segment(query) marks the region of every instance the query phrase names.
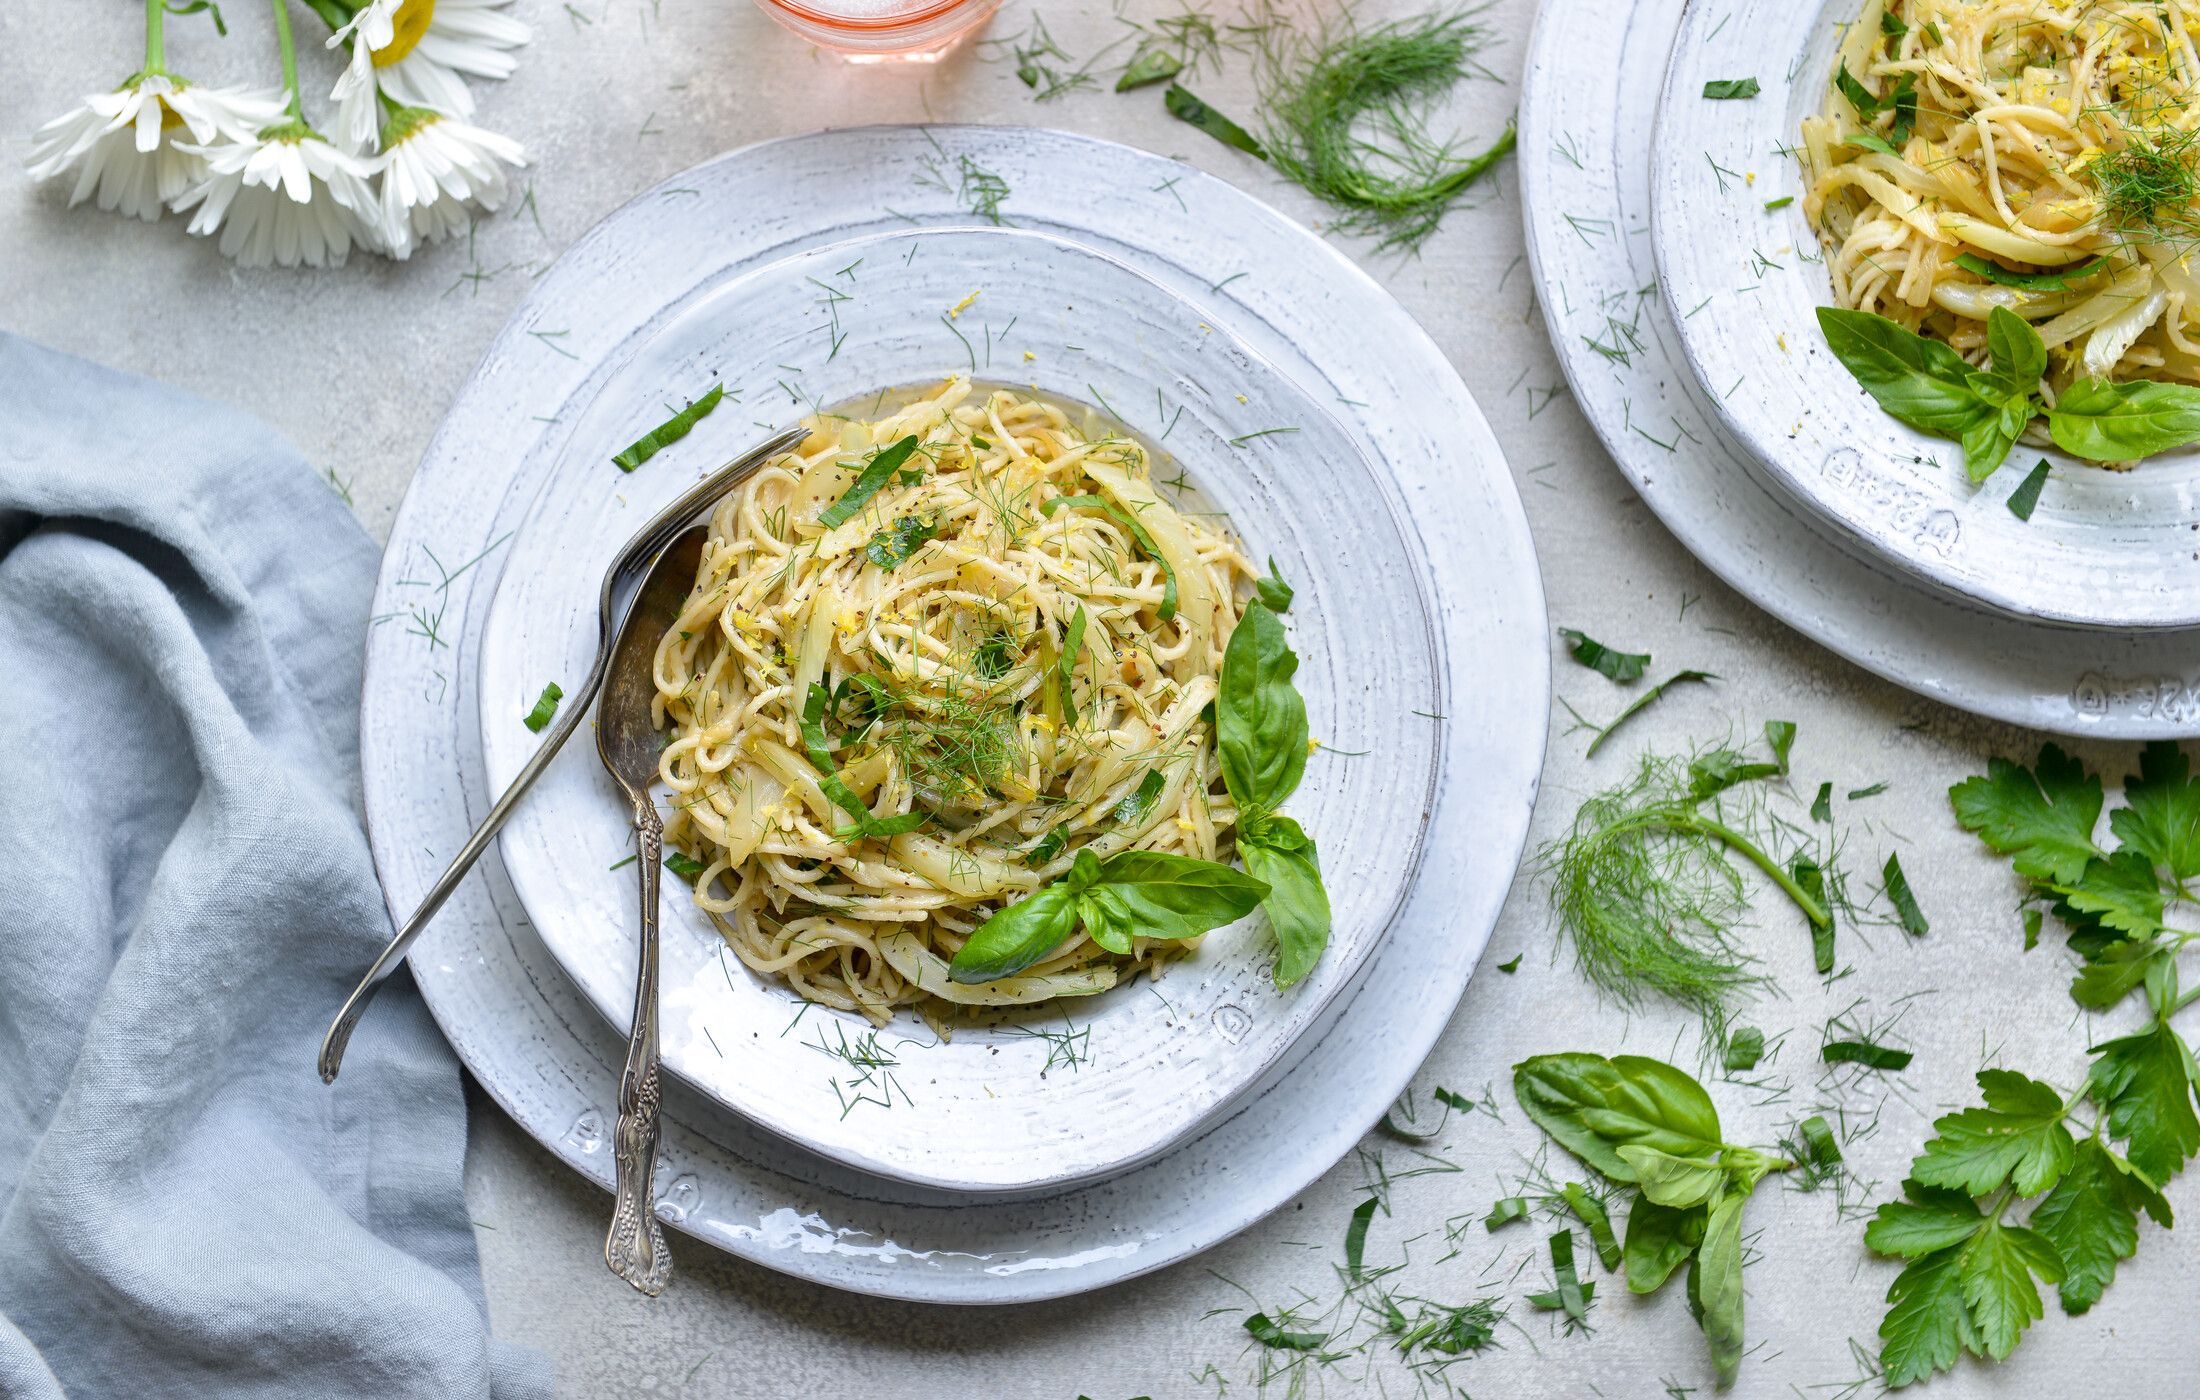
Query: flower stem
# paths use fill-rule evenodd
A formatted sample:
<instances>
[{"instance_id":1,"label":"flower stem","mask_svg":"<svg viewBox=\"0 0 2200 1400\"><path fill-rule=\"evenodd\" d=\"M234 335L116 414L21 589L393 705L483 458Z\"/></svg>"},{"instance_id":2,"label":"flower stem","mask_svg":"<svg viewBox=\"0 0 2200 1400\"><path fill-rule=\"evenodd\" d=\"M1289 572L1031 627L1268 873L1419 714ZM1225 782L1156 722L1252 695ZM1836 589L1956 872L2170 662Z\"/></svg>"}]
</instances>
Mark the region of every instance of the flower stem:
<instances>
[{"instance_id":1,"label":"flower stem","mask_svg":"<svg viewBox=\"0 0 2200 1400\"><path fill-rule=\"evenodd\" d=\"M1684 820L1704 833L1718 839L1750 860L1782 889L1805 915L1814 928L1823 927L1830 921L1824 906L1802 888L1793 878L1754 843L1737 831L1700 814L1692 814Z\"/></svg>"},{"instance_id":2,"label":"flower stem","mask_svg":"<svg viewBox=\"0 0 2200 1400\"><path fill-rule=\"evenodd\" d=\"M166 0L146 0L146 29L144 73L156 73L164 71L165 54L164 41L164 25L166 9Z\"/></svg>"},{"instance_id":3,"label":"flower stem","mask_svg":"<svg viewBox=\"0 0 2200 1400\"><path fill-rule=\"evenodd\" d=\"M287 0L271 0L283 66L284 85L289 97L288 110L295 120L303 122L303 115L294 39L287 11ZM161 3L161 0L151 0L151 3Z\"/></svg>"}]
</instances>

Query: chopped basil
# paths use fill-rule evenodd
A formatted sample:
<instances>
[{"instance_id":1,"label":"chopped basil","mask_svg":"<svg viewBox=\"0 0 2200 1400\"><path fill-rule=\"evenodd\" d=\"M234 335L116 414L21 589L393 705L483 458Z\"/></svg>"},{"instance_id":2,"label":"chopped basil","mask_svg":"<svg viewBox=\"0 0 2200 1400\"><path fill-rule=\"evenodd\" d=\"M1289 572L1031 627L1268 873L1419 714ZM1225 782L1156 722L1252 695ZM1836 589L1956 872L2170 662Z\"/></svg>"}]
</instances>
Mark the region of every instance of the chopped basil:
<instances>
[{"instance_id":1,"label":"chopped basil","mask_svg":"<svg viewBox=\"0 0 2200 1400\"><path fill-rule=\"evenodd\" d=\"M1753 77L1735 79L1711 80L1704 83L1701 96L1710 100L1733 100L1753 98L1759 94L1761 89L1758 80Z\"/></svg>"},{"instance_id":2,"label":"chopped basil","mask_svg":"<svg viewBox=\"0 0 2200 1400\"><path fill-rule=\"evenodd\" d=\"M938 519L905 515L874 534L865 547L866 557L881 570L891 570L908 559L914 552L938 533Z\"/></svg>"},{"instance_id":3,"label":"chopped basil","mask_svg":"<svg viewBox=\"0 0 2200 1400\"><path fill-rule=\"evenodd\" d=\"M1898 1071L1907 1067L1913 1059L1913 1052L1884 1046L1860 1038L1827 1042L1821 1048L1822 1061L1829 1064L1852 1063L1879 1070Z\"/></svg>"},{"instance_id":4,"label":"chopped basil","mask_svg":"<svg viewBox=\"0 0 2200 1400\"><path fill-rule=\"evenodd\" d=\"M1746 1072L1755 1068L1762 1058L1765 1048L1765 1039L1762 1030L1754 1027L1742 1027L1729 1036L1722 1060L1723 1066L1728 1072Z\"/></svg>"},{"instance_id":5,"label":"chopped basil","mask_svg":"<svg viewBox=\"0 0 2200 1400\"><path fill-rule=\"evenodd\" d=\"M2009 497L2006 504L2011 513L2020 520L2028 522L2036 507L2050 473L2050 463L2044 458L2038 461L2035 466Z\"/></svg>"},{"instance_id":6,"label":"chopped basil","mask_svg":"<svg viewBox=\"0 0 2200 1400\"><path fill-rule=\"evenodd\" d=\"M1152 49L1136 56L1124 70L1113 89L1119 93L1171 79L1177 76L1183 69L1182 61L1174 54L1162 49Z\"/></svg>"},{"instance_id":7,"label":"chopped basil","mask_svg":"<svg viewBox=\"0 0 2200 1400\"><path fill-rule=\"evenodd\" d=\"M1561 628L1559 634L1570 642L1572 658L1582 665L1598 672L1614 682L1626 684L1638 680L1652 659L1650 654L1631 654L1606 646L1577 629Z\"/></svg>"},{"instance_id":8,"label":"chopped basil","mask_svg":"<svg viewBox=\"0 0 2200 1400\"><path fill-rule=\"evenodd\" d=\"M1925 935L1929 930L1929 923L1919 907L1896 855L1890 854L1883 868L1883 882L1890 903L1894 906L1903 927L1913 937Z\"/></svg>"},{"instance_id":9,"label":"chopped basil","mask_svg":"<svg viewBox=\"0 0 2200 1400\"><path fill-rule=\"evenodd\" d=\"M2063 291L2072 280L2084 280L2102 273L2111 260L2105 255L2097 256L2083 263L2049 272L2023 273L2004 268L1975 254L1965 253L1954 259L1957 266L1998 285L2033 291Z\"/></svg>"},{"instance_id":10,"label":"chopped basil","mask_svg":"<svg viewBox=\"0 0 2200 1400\"><path fill-rule=\"evenodd\" d=\"M1784 195L1765 202L1763 207L1767 211L1775 211L1791 205L1794 201L1794 195Z\"/></svg>"},{"instance_id":11,"label":"chopped basil","mask_svg":"<svg viewBox=\"0 0 2200 1400\"><path fill-rule=\"evenodd\" d=\"M1165 105L1170 114L1206 133L1218 141L1264 160L1269 157L1260 142L1233 120L1212 108L1181 86L1172 82L1165 95Z\"/></svg>"},{"instance_id":12,"label":"chopped basil","mask_svg":"<svg viewBox=\"0 0 2200 1400\"><path fill-rule=\"evenodd\" d=\"M836 527L853 517L883 486L917 448L919 439L913 434L904 437L889 446L875 452L855 483L832 505L820 514L819 523L829 528Z\"/></svg>"},{"instance_id":13,"label":"chopped basil","mask_svg":"<svg viewBox=\"0 0 2200 1400\"><path fill-rule=\"evenodd\" d=\"M699 397L615 455L612 460L622 471L631 472L668 445L686 436L700 419L710 413L724 397L723 383L717 383Z\"/></svg>"},{"instance_id":14,"label":"chopped basil","mask_svg":"<svg viewBox=\"0 0 2200 1400\"><path fill-rule=\"evenodd\" d=\"M664 867L680 878L693 881L708 868L705 863L680 851L672 851L664 861Z\"/></svg>"},{"instance_id":15,"label":"chopped basil","mask_svg":"<svg viewBox=\"0 0 2200 1400\"><path fill-rule=\"evenodd\" d=\"M563 696L562 688L554 681L546 685L532 708L523 718L523 723L533 732L540 733L554 718Z\"/></svg>"}]
</instances>

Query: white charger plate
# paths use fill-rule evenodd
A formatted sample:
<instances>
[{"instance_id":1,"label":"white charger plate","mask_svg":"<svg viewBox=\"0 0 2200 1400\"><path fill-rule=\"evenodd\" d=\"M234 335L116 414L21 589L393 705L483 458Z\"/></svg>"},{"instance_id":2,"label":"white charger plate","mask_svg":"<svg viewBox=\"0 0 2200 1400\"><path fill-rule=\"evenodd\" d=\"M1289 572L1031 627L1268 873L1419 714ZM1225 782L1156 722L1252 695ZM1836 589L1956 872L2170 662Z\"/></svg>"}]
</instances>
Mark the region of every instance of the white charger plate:
<instances>
[{"instance_id":1,"label":"white charger plate","mask_svg":"<svg viewBox=\"0 0 2200 1400\"><path fill-rule=\"evenodd\" d=\"M1788 492L1889 562L1930 584L2026 617L2093 627L2200 627L2200 451L2167 452L2119 473L2021 442L1985 484L1969 481L1960 444L1911 428L1880 409L1827 347L1814 315L1833 290L1801 203L1766 212L1767 189L1800 190L1798 161L1773 150L1800 144L1800 122L1824 109L1843 24L1855 18L1858 1L1730 0L1687 7L1656 116L1650 226L1660 285L1676 320L1681 349L1723 426ZM2054 468L2028 522L2007 510L2008 496L2042 457ZM1706 81L1756 75L1763 90L1748 100L1705 100Z\"/></svg>"},{"instance_id":2,"label":"white charger plate","mask_svg":"<svg viewBox=\"0 0 2200 1400\"><path fill-rule=\"evenodd\" d=\"M980 1200L883 1181L798 1150L669 1079L657 1213L693 1237L765 1266L854 1292L934 1302L1001 1303L1067 1296L1160 1268L1226 1239L1290 1200L1350 1149L1402 1090L1452 1015L1512 880L1532 806L1549 704L1547 617L1520 503L1484 420L1444 357L1395 300L1321 240L1231 186L1167 159L1063 132L942 126L837 131L751 147L685 173L609 217L544 273L455 400L398 512L378 591L377 613L395 617L369 634L361 748L370 837L392 912L408 913L496 796L481 769L475 661L506 548L570 430L561 406L589 401L669 300L805 246L804 227L834 228L868 204L866 171L895 181L968 155L1013 187L1012 220L1100 247L1190 296L1224 293L1258 328L1250 342L1301 383L1337 397L1340 417L1383 458L1428 463L1400 482L1408 517L1432 559L1487 560L1484 592L1442 594L1444 626L1466 611L1479 639L1471 685L1454 687L1444 723L1479 742L1475 791L1438 794L1427 827L1430 852L1465 870L1463 904L1409 913L1373 957L1366 976L1260 1085L1198 1137L1120 1178L1030 1200ZM548 956L492 851L416 947L410 966L444 1032L486 1092L549 1151L608 1191L613 1178L608 1139L624 1042ZM927 227L970 224L950 194L920 189L900 210ZM1323 345L1341 323L1363 328L1365 354L1317 367L1298 347ZM1093 187L1130 193L1094 202Z\"/></svg>"},{"instance_id":3,"label":"white charger plate","mask_svg":"<svg viewBox=\"0 0 2200 1400\"><path fill-rule=\"evenodd\" d=\"M907 1012L878 1033L900 1063L889 1075L836 1052L872 1044L866 1019L808 1004L738 962L682 882L664 882L660 1007L664 1066L716 1099L802 1146L868 1172L944 1189L980 1192L1054 1188L1126 1169L1174 1145L1249 1089L1359 976L1417 877L1438 902L1458 895L1448 866L1420 869L1429 798L1441 783L1476 784L1477 736L1447 747L1445 726L1413 717L1444 712L1444 638L1430 626L1430 564L1393 504L1394 493L1335 419L1236 335L1229 302L1179 297L1120 261L1050 235L1016 229L896 229L833 240L693 292L581 410L507 559L479 653L482 742L491 787L508 785L542 742L520 722L547 681L584 675L597 645L597 583L635 527L762 430L741 414L786 427L820 401L862 415L882 387L936 382L950 372L1018 381L1061 404L1108 404L1156 453L1155 477L1191 512L1221 512L1255 559L1272 559L1298 592L1288 618L1313 731L1324 741L1289 809L1318 840L1337 922L1316 969L1287 993L1272 985L1273 939L1259 916L1214 932L1156 983L1137 978L1095 996L1060 1000L998 1028L964 1027L943 1043ZM589 743L568 744L499 838L505 866L546 945L603 1015L623 1032L630 1019L637 953L628 807ZM686 439L628 475L609 458L662 416L667 395L695 394L716 379L733 398Z\"/></svg>"},{"instance_id":4,"label":"white charger plate","mask_svg":"<svg viewBox=\"0 0 2200 1400\"><path fill-rule=\"evenodd\" d=\"M1652 126L1682 13L1670 0L1569 0L1541 7L1530 47L1522 104L1520 162L1526 235L1539 301L1575 399L1634 490L1687 549L1743 596L1828 649L1895 683L1960 709L2057 733L2130 740L2200 735L2200 629L2116 632L2026 620L1929 586L1885 564L1762 474L1751 453L1728 437L1680 350L1672 305L1660 295L1650 236ZM1759 201L1801 192L1793 167L1764 150L1753 164ZM1763 82L1778 59L1751 64Z\"/></svg>"}]
</instances>

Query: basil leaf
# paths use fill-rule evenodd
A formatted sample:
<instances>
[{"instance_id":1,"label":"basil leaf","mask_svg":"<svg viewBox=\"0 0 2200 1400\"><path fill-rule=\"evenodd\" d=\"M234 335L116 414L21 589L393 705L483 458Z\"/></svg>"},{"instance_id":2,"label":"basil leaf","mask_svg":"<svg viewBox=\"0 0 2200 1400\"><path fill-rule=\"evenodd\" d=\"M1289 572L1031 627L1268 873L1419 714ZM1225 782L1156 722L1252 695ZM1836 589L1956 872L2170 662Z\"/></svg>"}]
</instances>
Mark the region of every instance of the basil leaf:
<instances>
[{"instance_id":1,"label":"basil leaf","mask_svg":"<svg viewBox=\"0 0 2200 1400\"><path fill-rule=\"evenodd\" d=\"M1320 876L1317 847L1295 820L1281 815L1269 815L1247 824L1239 833L1239 855L1248 873L1270 887L1262 906L1279 945L1273 976L1278 989L1288 988L1304 977L1318 961L1331 933L1331 907Z\"/></svg>"},{"instance_id":2,"label":"basil leaf","mask_svg":"<svg viewBox=\"0 0 2200 1400\"><path fill-rule=\"evenodd\" d=\"M1075 928L1077 893L1065 882L1055 882L997 912L975 930L950 963L950 979L959 983L982 983L1015 974L1039 962L1070 937Z\"/></svg>"},{"instance_id":3,"label":"basil leaf","mask_svg":"<svg viewBox=\"0 0 2200 1400\"><path fill-rule=\"evenodd\" d=\"M1216 708L1218 752L1227 788L1245 817L1274 811L1295 790L1301 780L1308 755L1308 726L1303 698L1291 682L1299 661L1290 649L1282 623L1264 605L1250 603L1226 647Z\"/></svg>"},{"instance_id":4,"label":"basil leaf","mask_svg":"<svg viewBox=\"0 0 2200 1400\"><path fill-rule=\"evenodd\" d=\"M2000 405L1983 398L1972 382L1973 370L1953 349L1872 313L1820 307L1816 315L1831 350L1868 393L1892 416L1927 431L1959 439L1977 423L1997 415Z\"/></svg>"},{"instance_id":5,"label":"basil leaf","mask_svg":"<svg viewBox=\"0 0 2200 1400\"><path fill-rule=\"evenodd\" d=\"M1623 1257L1629 1291L1647 1295L1662 1286L1680 1264L1690 1258L1703 1238L1708 1213L1703 1206L1681 1209L1662 1206L1646 1198L1639 1198L1631 1209L1626 1224Z\"/></svg>"},{"instance_id":6,"label":"basil leaf","mask_svg":"<svg viewBox=\"0 0 2200 1400\"><path fill-rule=\"evenodd\" d=\"M1178 581L1173 567L1140 523L1114 503L1101 496L1090 494L1052 498L1041 506L1042 514L1051 517L1056 510L1065 507L1094 509L1110 517L1129 531L1147 555L1158 563L1164 578L1163 596L1156 616L1165 625L1177 615L1179 603Z\"/></svg>"},{"instance_id":7,"label":"basil leaf","mask_svg":"<svg viewBox=\"0 0 2200 1400\"><path fill-rule=\"evenodd\" d=\"M2034 393L2047 367L2047 352L2039 332L2021 317L2007 308L1996 306L1989 311L1988 344L1992 376L2013 395Z\"/></svg>"},{"instance_id":8,"label":"basil leaf","mask_svg":"<svg viewBox=\"0 0 2200 1400\"><path fill-rule=\"evenodd\" d=\"M1135 791L1118 802L1110 815L1118 823L1135 823L1145 816L1166 786L1166 780L1159 768L1148 771Z\"/></svg>"},{"instance_id":9,"label":"basil leaf","mask_svg":"<svg viewBox=\"0 0 2200 1400\"><path fill-rule=\"evenodd\" d=\"M1909 33L1909 28L1902 18L1891 11L1882 11L1880 19L1881 32L1888 37L1899 39Z\"/></svg>"},{"instance_id":10,"label":"basil leaf","mask_svg":"<svg viewBox=\"0 0 2200 1400\"><path fill-rule=\"evenodd\" d=\"M1114 91L1120 93L1173 78L1182 71L1183 64L1177 56L1165 50L1153 49L1138 55L1127 65L1114 87Z\"/></svg>"},{"instance_id":11,"label":"basil leaf","mask_svg":"<svg viewBox=\"0 0 2200 1400\"><path fill-rule=\"evenodd\" d=\"M1172 83L1165 93L1165 105L1170 114L1198 128L1218 141L1264 160L1269 159L1260 142L1234 121L1212 108L1178 84Z\"/></svg>"},{"instance_id":12,"label":"basil leaf","mask_svg":"<svg viewBox=\"0 0 2200 1400\"><path fill-rule=\"evenodd\" d=\"M1965 253L1953 260L1957 266L1995 284L2030 291L2064 291L2070 282L2082 280L2098 275L2106 269L2110 261L2108 255L2100 255L2077 265L2046 272L2026 273L2010 270L1975 254Z\"/></svg>"},{"instance_id":13,"label":"basil leaf","mask_svg":"<svg viewBox=\"0 0 2200 1400\"><path fill-rule=\"evenodd\" d=\"M2115 383L2094 379L2079 381L2064 391L2048 416L2049 431L2056 444L2074 455L2091 461L2132 462L2200 439L2200 388L2144 380Z\"/></svg>"},{"instance_id":14,"label":"basil leaf","mask_svg":"<svg viewBox=\"0 0 2200 1400\"><path fill-rule=\"evenodd\" d=\"M1901 153L1886 139L1870 131L1860 131L1844 135L1840 139L1841 143L1860 147L1901 159Z\"/></svg>"},{"instance_id":15,"label":"basil leaf","mask_svg":"<svg viewBox=\"0 0 2200 1400\"><path fill-rule=\"evenodd\" d=\"M2028 400L2022 403L2006 404L1961 434L1967 474L1972 483L1984 482L2002 464L2033 414L2034 405Z\"/></svg>"},{"instance_id":16,"label":"basil leaf","mask_svg":"<svg viewBox=\"0 0 2200 1400\"><path fill-rule=\"evenodd\" d=\"M1833 83L1847 100L1860 118L1869 119L1883 110L1880 99L1851 74L1844 60L1839 67Z\"/></svg>"},{"instance_id":17,"label":"basil leaf","mask_svg":"<svg viewBox=\"0 0 2200 1400\"><path fill-rule=\"evenodd\" d=\"M1041 837L1025 854L1024 863L1032 869L1047 864L1058 855L1068 836L1068 826L1064 824L1053 828Z\"/></svg>"},{"instance_id":18,"label":"basil leaf","mask_svg":"<svg viewBox=\"0 0 2200 1400\"><path fill-rule=\"evenodd\" d=\"M1704 1204L1717 1194L1724 1183L1725 1173L1716 1155L1682 1157L1637 1143L1628 1143L1616 1148L1617 1153L1635 1172L1644 1197L1659 1205L1680 1209Z\"/></svg>"},{"instance_id":19,"label":"basil leaf","mask_svg":"<svg viewBox=\"0 0 2200 1400\"><path fill-rule=\"evenodd\" d=\"M716 383L701 396L615 455L612 460L622 471L632 472L663 448L688 435L695 423L712 411L724 397L723 383Z\"/></svg>"},{"instance_id":20,"label":"basil leaf","mask_svg":"<svg viewBox=\"0 0 2200 1400\"><path fill-rule=\"evenodd\" d=\"M1588 1054L1568 1053L1533 1057L1514 1066L1516 1097L1530 1118L1577 1157L1612 1180L1629 1183L1636 1181L1635 1168L1616 1152L1620 1145L1639 1144L1681 1157L1717 1154L1722 1144L1716 1109L1697 1081L1664 1063L1635 1056L1602 1057Z\"/></svg>"},{"instance_id":21,"label":"basil leaf","mask_svg":"<svg viewBox=\"0 0 2200 1400\"><path fill-rule=\"evenodd\" d=\"M705 863L683 852L673 851L663 862L664 868L679 877L692 882L708 868Z\"/></svg>"},{"instance_id":22,"label":"basil leaf","mask_svg":"<svg viewBox=\"0 0 2200 1400\"><path fill-rule=\"evenodd\" d=\"M1732 100L1753 98L1760 93L1760 85L1753 76L1738 79L1710 80L1705 83L1702 90L1702 97L1709 100Z\"/></svg>"},{"instance_id":23,"label":"basil leaf","mask_svg":"<svg viewBox=\"0 0 2200 1400\"><path fill-rule=\"evenodd\" d=\"M1929 930L1930 924L1917 902L1900 864L1898 854L1890 853L1883 868L1883 885L1889 901L1896 909L1901 926L1913 937L1923 937Z\"/></svg>"},{"instance_id":24,"label":"basil leaf","mask_svg":"<svg viewBox=\"0 0 2200 1400\"><path fill-rule=\"evenodd\" d=\"M1722 1067L1731 1073L1747 1072L1755 1068L1765 1053L1765 1040L1763 1031L1756 1027L1742 1027L1732 1033L1722 1055Z\"/></svg>"},{"instance_id":25,"label":"basil leaf","mask_svg":"<svg viewBox=\"0 0 2200 1400\"><path fill-rule=\"evenodd\" d=\"M874 453L855 483L832 505L820 514L819 523L828 528L836 527L854 516L886 483L917 448L919 439L914 435L909 435Z\"/></svg>"},{"instance_id":26,"label":"basil leaf","mask_svg":"<svg viewBox=\"0 0 2200 1400\"><path fill-rule=\"evenodd\" d=\"M1695 1295L1700 1308L1699 1320L1711 1352L1719 1389L1729 1388L1737 1376L1744 1349L1744 1304L1742 1279L1741 1211L1747 1197L1737 1194L1722 1198L1711 1209L1696 1257Z\"/></svg>"},{"instance_id":27,"label":"basil leaf","mask_svg":"<svg viewBox=\"0 0 2200 1400\"><path fill-rule=\"evenodd\" d=\"M1263 605L1279 615L1288 612L1294 598L1294 590L1281 577L1272 556L1268 560L1268 576L1255 581L1255 595Z\"/></svg>"},{"instance_id":28,"label":"basil leaf","mask_svg":"<svg viewBox=\"0 0 2200 1400\"><path fill-rule=\"evenodd\" d=\"M1229 866L1161 852L1125 851L1098 862L1099 879L1081 894L1083 899L1142 938L1175 939L1194 937L1250 914L1269 891L1264 882Z\"/></svg>"}]
</instances>

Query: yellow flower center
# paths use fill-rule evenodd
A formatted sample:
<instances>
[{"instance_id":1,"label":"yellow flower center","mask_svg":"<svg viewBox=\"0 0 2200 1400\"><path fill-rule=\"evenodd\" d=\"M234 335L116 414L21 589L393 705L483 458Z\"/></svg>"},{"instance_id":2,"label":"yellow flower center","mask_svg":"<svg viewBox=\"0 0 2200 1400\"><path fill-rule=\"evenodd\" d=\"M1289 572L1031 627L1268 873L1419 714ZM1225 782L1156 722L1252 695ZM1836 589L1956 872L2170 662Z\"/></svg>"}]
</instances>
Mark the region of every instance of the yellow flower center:
<instances>
[{"instance_id":1,"label":"yellow flower center","mask_svg":"<svg viewBox=\"0 0 2200 1400\"><path fill-rule=\"evenodd\" d=\"M435 0L403 0L393 17L393 38L389 44L370 53L371 63L378 68L386 68L401 61L409 55L431 26L435 9Z\"/></svg>"}]
</instances>

